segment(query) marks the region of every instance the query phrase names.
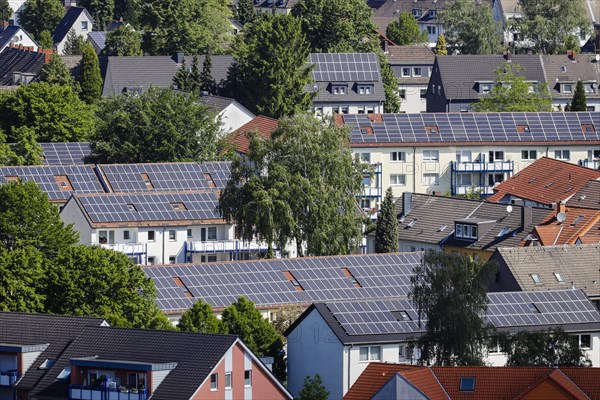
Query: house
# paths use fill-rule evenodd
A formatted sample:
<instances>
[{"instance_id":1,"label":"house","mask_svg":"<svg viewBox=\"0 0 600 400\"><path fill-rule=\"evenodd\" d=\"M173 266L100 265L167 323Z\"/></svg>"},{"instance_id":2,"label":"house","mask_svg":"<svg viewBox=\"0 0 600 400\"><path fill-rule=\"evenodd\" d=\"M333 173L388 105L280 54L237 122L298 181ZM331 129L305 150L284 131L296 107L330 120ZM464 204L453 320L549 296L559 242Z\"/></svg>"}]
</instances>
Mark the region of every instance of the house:
<instances>
[{"instance_id":1,"label":"house","mask_svg":"<svg viewBox=\"0 0 600 400\"><path fill-rule=\"evenodd\" d=\"M420 113L426 111L426 94L435 58L434 53L426 46L388 46L386 56L389 64L397 78L399 94L402 102L400 108L401 112L412 113Z\"/></svg>"},{"instance_id":2,"label":"house","mask_svg":"<svg viewBox=\"0 0 600 400\"><path fill-rule=\"evenodd\" d=\"M311 73L314 82L306 89L314 94L313 103L313 109L316 115L347 114L371 114L383 112L383 105L385 101L385 94L380 72L379 62L375 53L310 53L309 63L312 67Z\"/></svg>"},{"instance_id":3,"label":"house","mask_svg":"<svg viewBox=\"0 0 600 400\"><path fill-rule=\"evenodd\" d=\"M84 164L85 157L89 156L91 152L90 143L88 142L54 142L52 143L39 143L43 150L42 159L43 164L48 165L69 165Z\"/></svg>"},{"instance_id":4,"label":"house","mask_svg":"<svg viewBox=\"0 0 600 400\"><path fill-rule=\"evenodd\" d=\"M381 201L381 195L390 185L396 198L404 191L458 195L470 194L491 195L496 184L504 181L542 156L553 157L559 149L562 155L568 153L570 162L577 164L600 151L600 136L596 130L600 125L600 114L587 112L556 113L440 113L361 115L336 115L337 124L350 126L352 130L350 146L354 154L372 167L374 174L365 176L363 193L359 200L364 210L377 209Z\"/></svg>"},{"instance_id":5,"label":"house","mask_svg":"<svg viewBox=\"0 0 600 400\"><path fill-rule=\"evenodd\" d=\"M490 259L497 263L497 272L494 280L489 283L489 290L494 292L511 291L537 291L558 290L573 287L583 290L590 300L600 309L600 244L595 244L523 247L503 248L498 248Z\"/></svg>"},{"instance_id":6,"label":"house","mask_svg":"<svg viewBox=\"0 0 600 400\"><path fill-rule=\"evenodd\" d=\"M567 201L566 205L569 207L580 207L594 209L600 209L600 180L591 180L580 190Z\"/></svg>"},{"instance_id":7,"label":"house","mask_svg":"<svg viewBox=\"0 0 600 400\"><path fill-rule=\"evenodd\" d=\"M81 7L72 6L68 8L66 13L53 32L53 39L54 47L58 54L64 54L64 50L67 40L69 31L73 30L77 36L82 36L86 41L89 33L92 32L94 22L92 17L86 9Z\"/></svg>"},{"instance_id":8,"label":"house","mask_svg":"<svg viewBox=\"0 0 600 400\"><path fill-rule=\"evenodd\" d=\"M549 246L567 244L585 244L600 243L600 210L577 207L567 207L564 203L560 203L554 212L550 213L539 225L534 228L530 236L526 237L523 244L526 246Z\"/></svg>"},{"instance_id":9,"label":"house","mask_svg":"<svg viewBox=\"0 0 600 400\"><path fill-rule=\"evenodd\" d=\"M106 46L106 33L108 32L102 31L92 31L94 32L89 32L87 37L87 41L92 44L93 47L97 54L99 55Z\"/></svg>"},{"instance_id":10,"label":"house","mask_svg":"<svg viewBox=\"0 0 600 400\"><path fill-rule=\"evenodd\" d=\"M594 378L599 372L599 368L531 367L442 367L408 366L401 364L372 362L365 370L346 394L343 400L359 400L370 399L375 400L409 398L416 400L442 400L476 398L480 400L505 400L551 398L556 400L589 399L600 398L600 383Z\"/></svg>"},{"instance_id":11,"label":"house","mask_svg":"<svg viewBox=\"0 0 600 400\"><path fill-rule=\"evenodd\" d=\"M6 22L4 22L0 30L0 54L8 47L12 45L16 47L21 46L29 50L37 51L39 47L36 41L24 30L20 26L16 25L11 25Z\"/></svg>"},{"instance_id":12,"label":"house","mask_svg":"<svg viewBox=\"0 0 600 400\"><path fill-rule=\"evenodd\" d=\"M9 18L8 22L13 24L15 25L19 25L18 17L25 3L25 0L9 0L8 3L9 8L12 10L12 14Z\"/></svg>"},{"instance_id":13,"label":"house","mask_svg":"<svg viewBox=\"0 0 600 400\"><path fill-rule=\"evenodd\" d=\"M428 250L458 252L481 258L483 260L489 259L497 247L517 247L553 210L520 205L508 205L476 200L419 194L405 192L400 200L395 203L398 216L399 247L401 251L409 251ZM369 252L373 251L374 245L371 237L368 248Z\"/></svg>"},{"instance_id":14,"label":"house","mask_svg":"<svg viewBox=\"0 0 600 400\"><path fill-rule=\"evenodd\" d=\"M226 134L236 130L252 120L255 116L255 115L234 99L208 94L204 94L199 98L199 103L205 105L215 112L221 123L221 133Z\"/></svg>"},{"instance_id":15,"label":"house","mask_svg":"<svg viewBox=\"0 0 600 400\"><path fill-rule=\"evenodd\" d=\"M553 158L547 157L542 157L530 164L507 180L498 184L493 188L494 194L489 197L487 201L510 204L518 200L522 201L525 205L550 208L561 202L565 202L586 185L591 180L600 179L600 170L588 168L570 163L570 149L558 149L554 151Z\"/></svg>"},{"instance_id":16,"label":"house","mask_svg":"<svg viewBox=\"0 0 600 400\"><path fill-rule=\"evenodd\" d=\"M283 14L285 15L290 14L293 7L297 2L297 0L253 0L254 8L255 11L260 13L269 12L267 13ZM232 3L232 7L234 10L237 8L237 4L240 0L234 0Z\"/></svg>"},{"instance_id":17,"label":"house","mask_svg":"<svg viewBox=\"0 0 600 400\"><path fill-rule=\"evenodd\" d=\"M317 302L310 306L291 326L286 332L288 353L288 388L292 394L297 395L302 387L304 378L319 373L332 399L342 398L371 362L414 363L419 350L410 345L424 332L424 326L418 323L419 317L413 304L407 297L331 302ZM583 291L570 289L539 292L508 292L488 294L488 309L484 318L499 331L512 333L523 330L539 330L551 327L562 327L565 332L578 336L581 344L593 365L600 365L600 354L597 350L600 345L600 313L588 299ZM491 347L486 353L486 362L494 366L506 365L506 355Z\"/></svg>"},{"instance_id":18,"label":"house","mask_svg":"<svg viewBox=\"0 0 600 400\"><path fill-rule=\"evenodd\" d=\"M262 115L257 116L247 123L233 132L228 139L228 142L238 154L247 154L249 150L251 134L256 134L268 140L273 132L277 129L278 124L278 120Z\"/></svg>"},{"instance_id":19,"label":"house","mask_svg":"<svg viewBox=\"0 0 600 400\"><path fill-rule=\"evenodd\" d=\"M16 88L16 86L29 83L37 77L44 65L49 61L51 54L51 50L44 50L40 48L36 51L19 47L14 47L11 44L0 53L0 87L11 87Z\"/></svg>"}]
</instances>

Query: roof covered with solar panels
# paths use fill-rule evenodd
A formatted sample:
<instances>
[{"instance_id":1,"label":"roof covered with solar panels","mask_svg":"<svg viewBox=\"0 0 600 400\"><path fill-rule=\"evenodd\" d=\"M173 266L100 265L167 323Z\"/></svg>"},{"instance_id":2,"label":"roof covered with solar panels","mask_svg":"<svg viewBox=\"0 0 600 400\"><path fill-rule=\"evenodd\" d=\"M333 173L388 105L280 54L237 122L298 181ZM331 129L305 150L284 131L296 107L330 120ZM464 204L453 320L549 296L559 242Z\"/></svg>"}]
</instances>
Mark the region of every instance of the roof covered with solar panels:
<instances>
[{"instance_id":1,"label":"roof covered with solar panels","mask_svg":"<svg viewBox=\"0 0 600 400\"><path fill-rule=\"evenodd\" d=\"M501 331L537 330L560 325L566 332L600 331L600 313L582 290L554 290L541 292L508 292L488 294L489 305L485 319ZM405 297L389 298L316 303L310 308L288 329L287 333L293 331L301 322L304 317L316 309L343 344L387 342L411 339L425 331L424 325L418 326L418 315L413 303Z\"/></svg>"},{"instance_id":2,"label":"roof covered with solar panels","mask_svg":"<svg viewBox=\"0 0 600 400\"><path fill-rule=\"evenodd\" d=\"M58 142L56 143L40 143L43 150L42 163L49 165L73 165L84 164L84 158L88 156L91 153L90 142Z\"/></svg>"},{"instance_id":3,"label":"roof covered with solar panels","mask_svg":"<svg viewBox=\"0 0 600 400\"><path fill-rule=\"evenodd\" d=\"M454 144L459 143L500 143L520 145L526 143L596 144L600 142L600 112L540 112L518 113L432 113L410 114L388 114L378 115L370 114L336 115L338 123L352 127L351 143L353 147L370 147L417 144L421 145L438 146L448 143Z\"/></svg>"},{"instance_id":4,"label":"roof covered with solar panels","mask_svg":"<svg viewBox=\"0 0 600 400\"><path fill-rule=\"evenodd\" d=\"M200 298L216 309L222 309L235 302L241 295L252 301L260 308L277 307L290 304L307 304L323 301L406 296L411 287L410 278L413 273L413 268L421 263L421 253L398 253L319 257L309 257L293 259L278 259L197 264L147 266L142 269L152 279L158 291L157 304L163 312L175 314L187 310Z\"/></svg>"},{"instance_id":5,"label":"roof covered with solar panels","mask_svg":"<svg viewBox=\"0 0 600 400\"><path fill-rule=\"evenodd\" d=\"M81 210L91 227L107 227L128 225L135 226L151 226L162 223L167 223L171 226L178 225L190 225L211 222L217 223L223 221L217 209L218 205L218 194L212 191L202 192L147 193L133 194L109 194L79 195L75 194L69 202L75 202Z\"/></svg>"}]
</instances>

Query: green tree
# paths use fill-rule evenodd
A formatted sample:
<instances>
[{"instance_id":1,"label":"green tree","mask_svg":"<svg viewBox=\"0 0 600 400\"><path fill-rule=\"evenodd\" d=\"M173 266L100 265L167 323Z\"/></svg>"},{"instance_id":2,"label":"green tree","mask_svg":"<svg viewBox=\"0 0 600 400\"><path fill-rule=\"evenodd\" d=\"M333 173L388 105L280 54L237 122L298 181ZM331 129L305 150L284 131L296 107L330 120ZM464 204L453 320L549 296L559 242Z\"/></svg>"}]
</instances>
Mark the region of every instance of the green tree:
<instances>
[{"instance_id":1,"label":"green tree","mask_svg":"<svg viewBox=\"0 0 600 400\"><path fill-rule=\"evenodd\" d=\"M231 15L228 0L189 0L185 1L165 0L144 0L144 11L140 16L141 25L144 31L144 40L143 47L146 53L157 55L170 55L178 51L183 51L188 54L204 54L209 48L218 53L224 52L228 49L232 36L230 32L230 23L228 19Z\"/></svg>"},{"instance_id":2,"label":"green tree","mask_svg":"<svg viewBox=\"0 0 600 400\"><path fill-rule=\"evenodd\" d=\"M7 95L6 99L0 99L0 129L7 133L9 142L18 142L20 138L17 129L23 126L31 128L38 142L70 142L87 140L95 127L93 112L88 105L81 101L71 87L43 82L37 82L21 86L18 90Z\"/></svg>"},{"instance_id":3,"label":"green tree","mask_svg":"<svg viewBox=\"0 0 600 400\"><path fill-rule=\"evenodd\" d=\"M428 36L427 31L422 31L419 29L417 21L411 13L405 10L400 15L397 21L394 21L388 25L386 32L386 36L391 40L398 45L404 45L419 44L428 42Z\"/></svg>"},{"instance_id":4,"label":"green tree","mask_svg":"<svg viewBox=\"0 0 600 400\"><path fill-rule=\"evenodd\" d=\"M541 84L536 85L526 82L525 78L520 72L524 72L524 68L517 64L504 63L504 65L495 71L496 79L494 86L490 93L471 106L474 110L480 112L533 112L552 111L552 100L545 85Z\"/></svg>"},{"instance_id":5,"label":"green tree","mask_svg":"<svg viewBox=\"0 0 600 400\"><path fill-rule=\"evenodd\" d=\"M544 366L567 367L576 367L591 366L591 363L580 346L578 336L566 333L561 327L540 331L520 331L514 334L503 333L494 338L492 343L495 345L499 343L501 350L507 354L507 366Z\"/></svg>"},{"instance_id":6,"label":"green tree","mask_svg":"<svg viewBox=\"0 0 600 400\"><path fill-rule=\"evenodd\" d=\"M415 273L411 280L413 287L409 295L416 307L419 315L419 325L424 324L427 331L417 340L421 353L421 362L432 363L443 366L464 365L483 365L483 352L488 336L487 327L480 315L486 311L488 302L486 290L489 276L496 267L490 263L483 264L463 254L427 251L423 257L422 264L415 268ZM424 323L421 317L426 317Z\"/></svg>"},{"instance_id":7,"label":"green tree","mask_svg":"<svg viewBox=\"0 0 600 400\"><path fill-rule=\"evenodd\" d=\"M277 310L276 317L272 324L275 329L282 337L287 330L301 315L305 310L307 308L299 305L292 304L288 304L281 307Z\"/></svg>"},{"instance_id":8,"label":"green tree","mask_svg":"<svg viewBox=\"0 0 600 400\"><path fill-rule=\"evenodd\" d=\"M55 84L67 86L74 86L74 80L72 75L68 68L60 56L54 53L51 57L49 62L43 66L37 79L41 82L46 82L51 84Z\"/></svg>"},{"instance_id":9,"label":"green tree","mask_svg":"<svg viewBox=\"0 0 600 400\"><path fill-rule=\"evenodd\" d=\"M184 58L173 79L173 83L178 90L187 91L190 89L189 74Z\"/></svg>"},{"instance_id":10,"label":"green tree","mask_svg":"<svg viewBox=\"0 0 600 400\"><path fill-rule=\"evenodd\" d=\"M60 0L27 0L19 14L19 23L23 28L25 30L37 39L43 31L53 32L65 13L64 6Z\"/></svg>"},{"instance_id":11,"label":"green tree","mask_svg":"<svg viewBox=\"0 0 600 400\"><path fill-rule=\"evenodd\" d=\"M268 141L253 137L247 158L239 158L232 164L232 176L220 199L220 207L223 217L238 226L242 238L249 239L257 236L271 247L274 243L280 248L292 241L296 243L298 257L304 256L304 248L309 255L346 254L356 246L360 233L360 225L357 213L355 196L361 191L362 175L359 163L353 159L348 147L349 133L348 128L337 126L332 119L319 120L309 114L300 114L293 117L281 119L277 129Z\"/></svg>"},{"instance_id":12,"label":"green tree","mask_svg":"<svg viewBox=\"0 0 600 400\"><path fill-rule=\"evenodd\" d=\"M236 9L235 15L238 21L243 25L247 23L252 22L257 16L257 12L254 7L254 3L253 0L239 0L237 4Z\"/></svg>"},{"instance_id":13,"label":"green tree","mask_svg":"<svg viewBox=\"0 0 600 400\"><path fill-rule=\"evenodd\" d=\"M82 35L77 35L74 29L70 29L68 33L63 50L63 55L73 56L78 55L82 55L83 48L85 45L85 40Z\"/></svg>"},{"instance_id":14,"label":"green tree","mask_svg":"<svg viewBox=\"0 0 600 400\"><path fill-rule=\"evenodd\" d=\"M45 30L40 33L38 38L36 38L37 41L40 46L44 49L52 49L53 47L53 40L50 31L46 30Z\"/></svg>"},{"instance_id":15,"label":"green tree","mask_svg":"<svg viewBox=\"0 0 600 400\"><path fill-rule=\"evenodd\" d=\"M125 95L104 99L99 103L98 118L98 130L92 138L92 152L87 162L98 163L172 162L181 161L202 161L215 158L216 138L220 126L214 115L206 106L197 104L193 96L168 89L151 88L139 96Z\"/></svg>"},{"instance_id":16,"label":"green tree","mask_svg":"<svg viewBox=\"0 0 600 400\"><path fill-rule=\"evenodd\" d=\"M143 54L141 47L141 34L129 26L124 24L117 29L106 34L106 46L103 50L103 55L118 56L142 56Z\"/></svg>"},{"instance_id":17,"label":"green tree","mask_svg":"<svg viewBox=\"0 0 600 400\"><path fill-rule=\"evenodd\" d=\"M0 311L26 312L44 312L45 297L41 288L45 278L44 257L35 247L29 246L13 250L8 250L4 247L0 247Z\"/></svg>"},{"instance_id":18,"label":"green tree","mask_svg":"<svg viewBox=\"0 0 600 400\"><path fill-rule=\"evenodd\" d=\"M9 21L13 13L13 11L8 2L8 0L0 0L0 21Z\"/></svg>"},{"instance_id":19,"label":"green tree","mask_svg":"<svg viewBox=\"0 0 600 400\"><path fill-rule=\"evenodd\" d=\"M114 0L114 17L116 21L122 19L136 28L139 27L139 22L142 5L141 0Z\"/></svg>"},{"instance_id":20,"label":"green tree","mask_svg":"<svg viewBox=\"0 0 600 400\"><path fill-rule=\"evenodd\" d=\"M94 21L94 29L98 31L104 31L107 23L113 19L114 9L115 7L114 0L80 0L77 6L85 7L91 15Z\"/></svg>"},{"instance_id":21,"label":"green tree","mask_svg":"<svg viewBox=\"0 0 600 400\"><path fill-rule=\"evenodd\" d=\"M253 113L278 118L284 116L307 111L312 105L311 94L305 90L311 79L310 70L307 66L309 48L304 35L301 30L299 21L290 15L274 15L265 13L245 27L245 31L236 44L234 53L235 61L228 73L229 92Z\"/></svg>"},{"instance_id":22,"label":"green tree","mask_svg":"<svg viewBox=\"0 0 600 400\"><path fill-rule=\"evenodd\" d=\"M462 54L498 54L502 49L502 44L503 37L501 24L494 20L490 6L486 3L476 2L472 0L456 0L446 4L444 10L440 11L439 15L439 19L444 26L447 43L452 52Z\"/></svg>"},{"instance_id":23,"label":"green tree","mask_svg":"<svg viewBox=\"0 0 600 400\"><path fill-rule=\"evenodd\" d=\"M400 109L401 100L398 93L397 79L385 56L379 47L375 52L379 60L381 75L385 94L384 111L387 113L398 113Z\"/></svg>"},{"instance_id":24,"label":"green tree","mask_svg":"<svg viewBox=\"0 0 600 400\"><path fill-rule=\"evenodd\" d=\"M583 82L579 80L576 86L573 99L570 105L570 111L587 111L587 101L584 87Z\"/></svg>"},{"instance_id":25,"label":"green tree","mask_svg":"<svg viewBox=\"0 0 600 400\"><path fill-rule=\"evenodd\" d=\"M446 40L444 35L440 34L437 39L436 45L433 51L436 55L441 56L447 55L448 53L446 45Z\"/></svg>"},{"instance_id":26,"label":"green tree","mask_svg":"<svg viewBox=\"0 0 600 400\"><path fill-rule=\"evenodd\" d=\"M303 388L300 390L298 400L328 400L330 392L325 388L323 381L319 374L315 374L313 378L306 376L303 383L304 383Z\"/></svg>"},{"instance_id":27,"label":"green tree","mask_svg":"<svg viewBox=\"0 0 600 400\"><path fill-rule=\"evenodd\" d=\"M376 253L385 253L398 252L398 225L392 191L391 187L387 189L386 194L377 218L375 241L375 249Z\"/></svg>"},{"instance_id":28,"label":"green tree","mask_svg":"<svg viewBox=\"0 0 600 400\"><path fill-rule=\"evenodd\" d=\"M519 0L521 18L513 18L508 21L509 29L525 39L517 44L524 46L521 50L530 50L536 53L549 54L560 54L569 49L578 51L579 45L578 32L589 34L592 32L592 25L586 14L583 0L554 0L550 1L528 0Z\"/></svg>"},{"instance_id":29,"label":"green tree","mask_svg":"<svg viewBox=\"0 0 600 400\"><path fill-rule=\"evenodd\" d=\"M201 73L199 67L199 61L196 55L193 58L192 65L190 69L189 78L190 90L194 92L198 92L200 88L201 84Z\"/></svg>"},{"instance_id":30,"label":"green tree","mask_svg":"<svg viewBox=\"0 0 600 400\"><path fill-rule=\"evenodd\" d=\"M26 126L21 126L11 128L12 135L16 140L16 142L10 144L11 152L13 158L6 165L37 165L42 164L42 160L43 150L41 146L37 141L35 131L33 128Z\"/></svg>"},{"instance_id":31,"label":"green tree","mask_svg":"<svg viewBox=\"0 0 600 400\"><path fill-rule=\"evenodd\" d=\"M82 57L80 63L80 74L78 78L78 82L81 89L80 94L80 98L88 104L95 104L101 96L103 83L100 70L98 57L92 45L86 42L83 46L82 51Z\"/></svg>"},{"instance_id":32,"label":"green tree","mask_svg":"<svg viewBox=\"0 0 600 400\"><path fill-rule=\"evenodd\" d=\"M199 299L192 307L182 314L178 327L181 331L185 331L205 333L220 333L220 322L215 315L210 305L201 299Z\"/></svg>"},{"instance_id":33,"label":"green tree","mask_svg":"<svg viewBox=\"0 0 600 400\"><path fill-rule=\"evenodd\" d=\"M212 61L210 52L208 52L205 57L203 63L203 67L199 79L199 83L200 91L204 91L210 94L216 94L216 90L217 86L215 81L212 75Z\"/></svg>"}]
</instances>

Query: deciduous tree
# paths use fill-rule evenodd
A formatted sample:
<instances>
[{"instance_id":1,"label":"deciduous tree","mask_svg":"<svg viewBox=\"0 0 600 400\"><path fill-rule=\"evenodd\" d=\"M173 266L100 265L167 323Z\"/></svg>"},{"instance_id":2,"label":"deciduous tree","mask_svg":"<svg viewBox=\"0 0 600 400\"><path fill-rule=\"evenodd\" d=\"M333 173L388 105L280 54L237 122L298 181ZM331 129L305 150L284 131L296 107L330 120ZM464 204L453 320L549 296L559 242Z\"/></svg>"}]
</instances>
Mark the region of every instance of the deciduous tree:
<instances>
[{"instance_id":1,"label":"deciduous tree","mask_svg":"<svg viewBox=\"0 0 600 400\"><path fill-rule=\"evenodd\" d=\"M139 21L142 4L142 0L114 0L114 18L117 20L122 19L137 29L139 26Z\"/></svg>"},{"instance_id":2,"label":"deciduous tree","mask_svg":"<svg viewBox=\"0 0 600 400\"><path fill-rule=\"evenodd\" d=\"M306 308L302 306L290 304L281 307L277 310L276 317L272 324L275 329L282 337L287 330L298 318L303 313Z\"/></svg>"},{"instance_id":3,"label":"deciduous tree","mask_svg":"<svg viewBox=\"0 0 600 400\"><path fill-rule=\"evenodd\" d=\"M298 400L328 400L330 392L325 388L323 381L319 374L314 374L316 375L312 378L309 376L305 377L304 382L303 388L300 390Z\"/></svg>"},{"instance_id":4,"label":"deciduous tree","mask_svg":"<svg viewBox=\"0 0 600 400\"><path fill-rule=\"evenodd\" d=\"M103 50L104 55L117 56L142 56L143 54L141 47L141 34L129 26L124 24L117 29L106 34L106 46Z\"/></svg>"},{"instance_id":5,"label":"deciduous tree","mask_svg":"<svg viewBox=\"0 0 600 400\"><path fill-rule=\"evenodd\" d=\"M41 82L46 82L52 84L56 84L66 86L73 86L74 82L73 76L64 62L55 52L51 57L49 62L43 66L40 72L38 79Z\"/></svg>"},{"instance_id":6,"label":"deciduous tree","mask_svg":"<svg viewBox=\"0 0 600 400\"><path fill-rule=\"evenodd\" d=\"M113 19L114 9L115 7L114 0L80 0L78 5L86 8L91 15L94 21L94 29L98 31L104 31L107 23Z\"/></svg>"},{"instance_id":7,"label":"deciduous tree","mask_svg":"<svg viewBox=\"0 0 600 400\"><path fill-rule=\"evenodd\" d=\"M44 257L35 247L29 246L13 250L9 250L0 246L0 311L26 312L44 312L45 296L42 289L45 278Z\"/></svg>"},{"instance_id":8,"label":"deciduous tree","mask_svg":"<svg viewBox=\"0 0 600 400\"><path fill-rule=\"evenodd\" d=\"M201 299L199 299L192 307L182 314L178 327L180 330L185 331L205 333L220 333L220 323L210 305Z\"/></svg>"},{"instance_id":9,"label":"deciduous tree","mask_svg":"<svg viewBox=\"0 0 600 400\"><path fill-rule=\"evenodd\" d=\"M577 83L574 94L572 102L571 102L569 111L587 111L587 102L586 95L583 82L580 79Z\"/></svg>"},{"instance_id":10,"label":"deciduous tree","mask_svg":"<svg viewBox=\"0 0 600 400\"><path fill-rule=\"evenodd\" d=\"M436 55L441 56L447 55L448 53L446 45L446 40L444 35L440 34L437 39L436 45L433 51Z\"/></svg>"},{"instance_id":11,"label":"deciduous tree","mask_svg":"<svg viewBox=\"0 0 600 400\"><path fill-rule=\"evenodd\" d=\"M60 0L27 0L19 14L19 23L27 32L31 34L37 39L43 31L53 32L65 13L65 8Z\"/></svg>"},{"instance_id":12,"label":"deciduous tree","mask_svg":"<svg viewBox=\"0 0 600 400\"><path fill-rule=\"evenodd\" d=\"M50 31L46 30L43 30L36 39L39 45L44 49L52 49L53 47L53 40Z\"/></svg>"},{"instance_id":13,"label":"deciduous tree","mask_svg":"<svg viewBox=\"0 0 600 400\"><path fill-rule=\"evenodd\" d=\"M377 218L375 241L375 251L378 253L383 253L398 252L398 225L392 191L391 187L387 189L387 190Z\"/></svg>"},{"instance_id":14,"label":"deciduous tree","mask_svg":"<svg viewBox=\"0 0 600 400\"><path fill-rule=\"evenodd\" d=\"M428 36L427 31L421 31L415 18L411 13L405 10L400 15L397 21L394 21L388 25L386 32L386 36L391 40L398 45L406 45L426 43L428 40Z\"/></svg>"},{"instance_id":15,"label":"deciduous tree","mask_svg":"<svg viewBox=\"0 0 600 400\"><path fill-rule=\"evenodd\" d=\"M101 98L103 82L101 75L98 57L92 45L86 42L83 46L82 51L82 57L80 63L80 74L78 78L78 82L80 86L80 98L88 104L94 104Z\"/></svg>"}]
</instances>

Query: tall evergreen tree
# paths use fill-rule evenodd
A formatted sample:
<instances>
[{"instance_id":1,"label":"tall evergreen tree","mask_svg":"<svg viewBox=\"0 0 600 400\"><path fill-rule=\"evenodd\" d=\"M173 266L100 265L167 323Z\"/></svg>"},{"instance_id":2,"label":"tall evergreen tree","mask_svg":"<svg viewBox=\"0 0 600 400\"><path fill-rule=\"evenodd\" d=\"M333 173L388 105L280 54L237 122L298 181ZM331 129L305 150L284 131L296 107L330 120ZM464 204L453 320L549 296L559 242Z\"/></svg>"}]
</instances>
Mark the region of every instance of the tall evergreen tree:
<instances>
[{"instance_id":1,"label":"tall evergreen tree","mask_svg":"<svg viewBox=\"0 0 600 400\"><path fill-rule=\"evenodd\" d=\"M85 43L85 39L81 36L76 34L75 30L71 29L67 34L65 45L63 49L63 55L73 56L76 55L82 55L83 47Z\"/></svg>"},{"instance_id":2,"label":"tall evergreen tree","mask_svg":"<svg viewBox=\"0 0 600 400\"><path fill-rule=\"evenodd\" d=\"M100 31L104 31L107 23L112 20L114 12L115 5L113 0L79 0L78 5L86 8L93 18L94 22L94 29Z\"/></svg>"},{"instance_id":3,"label":"tall evergreen tree","mask_svg":"<svg viewBox=\"0 0 600 400\"><path fill-rule=\"evenodd\" d=\"M199 67L199 63L198 56L194 55L188 79L189 79L189 90L195 92L199 91L201 84L201 75Z\"/></svg>"},{"instance_id":4,"label":"tall evergreen tree","mask_svg":"<svg viewBox=\"0 0 600 400\"><path fill-rule=\"evenodd\" d=\"M13 11L9 4L8 0L0 0L0 22L6 21L10 21L9 20L12 15Z\"/></svg>"},{"instance_id":5,"label":"tall evergreen tree","mask_svg":"<svg viewBox=\"0 0 600 400\"><path fill-rule=\"evenodd\" d=\"M428 41L428 36L427 31L421 31L415 18L411 13L405 10L400 15L397 21L394 21L388 25L386 32L386 36L391 40L398 45L407 45L425 43Z\"/></svg>"},{"instance_id":6,"label":"tall evergreen tree","mask_svg":"<svg viewBox=\"0 0 600 400\"><path fill-rule=\"evenodd\" d=\"M27 0L19 14L19 23L23 28L25 30L37 39L43 31L53 32L65 13L65 9L63 3L59 0Z\"/></svg>"},{"instance_id":7,"label":"tall evergreen tree","mask_svg":"<svg viewBox=\"0 0 600 400\"><path fill-rule=\"evenodd\" d=\"M80 98L89 104L92 104L98 101L101 96L103 83L100 71L98 57L91 44L86 42L83 47L82 58L80 64L80 71L79 82L81 89Z\"/></svg>"},{"instance_id":8,"label":"tall evergreen tree","mask_svg":"<svg viewBox=\"0 0 600 400\"><path fill-rule=\"evenodd\" d=\"M73 76L60 56L59 57L55 52L51 57L49 62L43 66L38 77L39 81L44 82L61 85L69 86L73 86L74 82Z\"/></svg>"},{"instance_id":9,"label":"tall evergreen tree","mask_svg":"<svg viewBox=\"0 0 600 400\"><path fill-rule=\"evenodd\" d=\"M235 15L238 21L243 25L247 23L251 22L257 17L257 12L254 7L254 3L253 0L239 0L236 7L236 11Z\"/></svg>"},{"instance_id":10,"label":"tall evergreen tree","mask_svg":"<svg viewBox=\"0 0 600 400\"><path fill-rule=\"evenodd\" d=\"M433 51L436 55L441 56L447 55L448 53L446 45L446 40L444 34L440 34L437 39L436 45Z\"/></svg>"},{"instance_id":11,"label":"tall evergreen tree","mask_svg":"<svg viewBox=\"0 0 600 400\"><path fill-rule=\"evenodd\" d=\"M177 71L173 79L173 83L178 90L186 91L190 89L189 74L184 58L180 67Z\"/></svg>"},{"instance_id":12,"label":"tall evergreen tree","mask_svg":"<svg viewBox=\"0 0 600 400\"><path fill-rule=\"evenodd\" d=\"M200 76L200 90L207 92L211 94L216 94L216 83L212 75L212 65L211 54L212 53L208 52L205 57L202 70Z\"/></svg>"},{"instance_id":13,"label":"tall evergreen tree","mask_svg":"<svg viewBox=\"0 0 600 400\"><path fill-rule=\"evenodd\" d=\"M587 111L587 101L583 81L579 80L576 86L573 99L570 105L570 111Z\"/></svg>"},{"instance_id":14,"label":"tall evergreen tree","mask_svg":"<svg viewBox=\"0 0 600 400\"><path fill-rule=\"evenodd\" d=\"M387 189L384 200L380 209L376 225L375 248L376 253L389 253L398 251L398 225L392 191L391 187Z\"/></svg>"},{"instance_id":15,"label":"tall evergreen tree","mask_svg":"<svg viewBox=\"0 0 600 400\"><path fill-rule=\"evenodd\" d=\"M375 52L378 57L380 66L381 76L383 82L385 95L384 110L387 113L399 113L401 101L398 91L397 79L384 53L378 48Z\"/></svg>"}]
</instances>

